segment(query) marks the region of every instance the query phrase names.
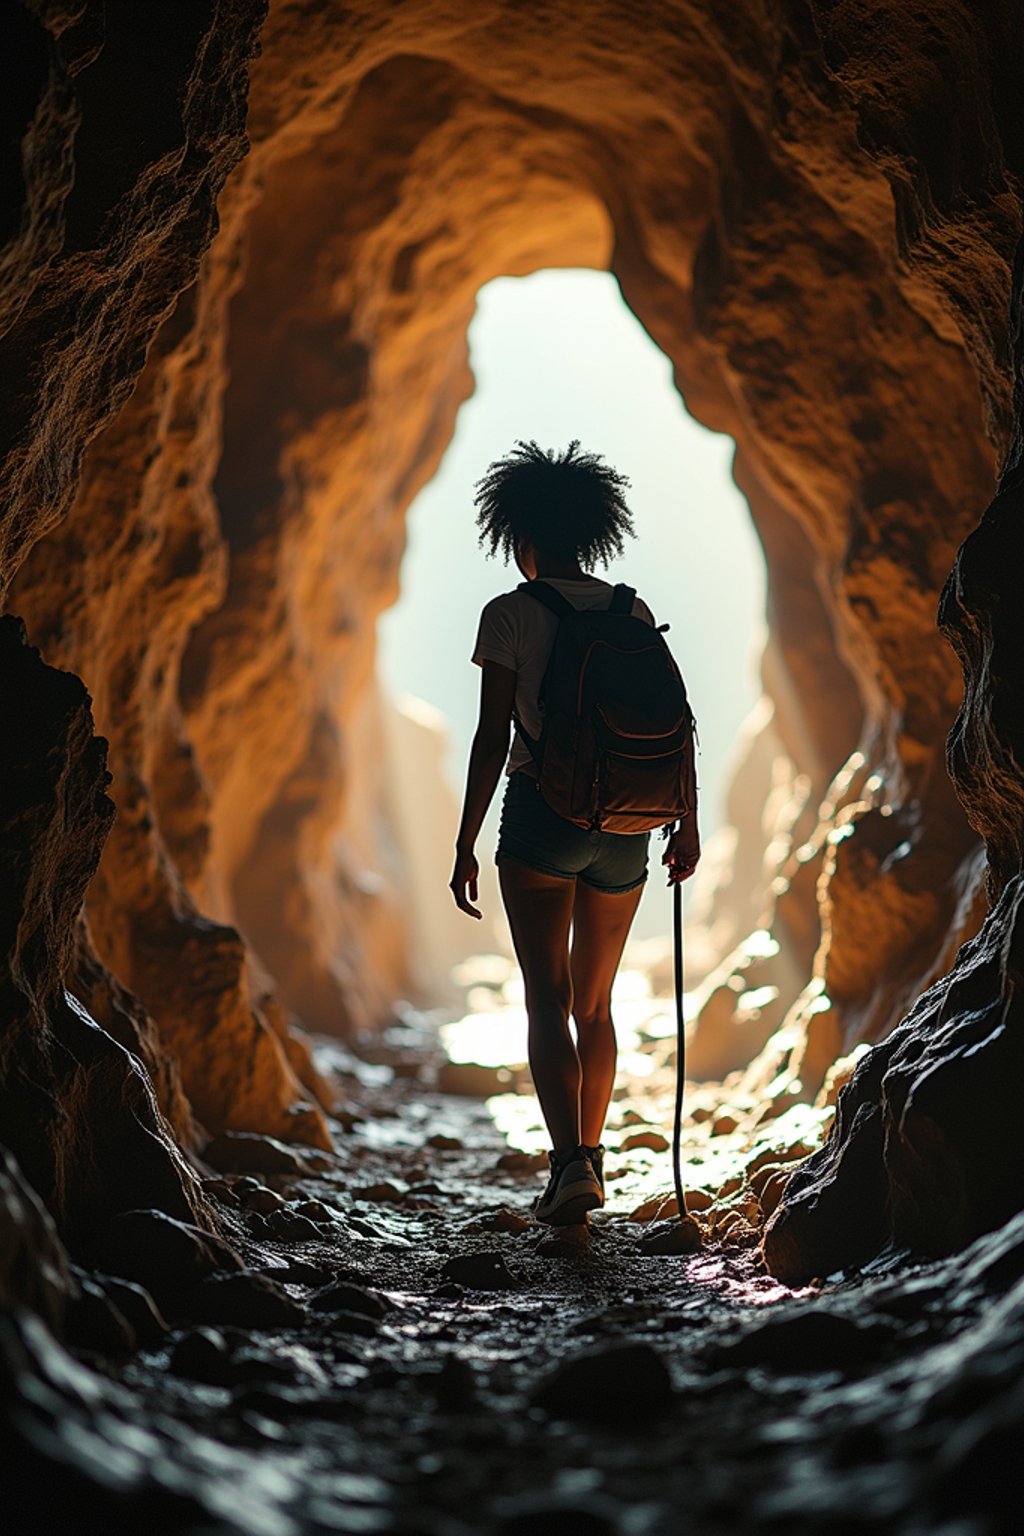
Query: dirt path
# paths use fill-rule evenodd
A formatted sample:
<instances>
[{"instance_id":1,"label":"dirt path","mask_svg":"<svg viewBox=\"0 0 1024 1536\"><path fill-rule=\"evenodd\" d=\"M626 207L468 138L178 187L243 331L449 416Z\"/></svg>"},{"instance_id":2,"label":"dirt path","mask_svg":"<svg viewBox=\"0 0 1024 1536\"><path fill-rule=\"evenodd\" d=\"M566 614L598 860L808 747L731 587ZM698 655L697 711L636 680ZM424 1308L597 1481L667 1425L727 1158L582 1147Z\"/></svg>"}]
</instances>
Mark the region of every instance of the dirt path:
<instances>
[{"instance_id":1,"label":"dirt path","mask_svg":"<svg viewBox=\"0 0 1024 1536\"><path fill-rule=\"evenodd\" d=\"M53 1400L22 1406L20 1466L34 1491L13 1529L29 1532L292 1536L328 1532L527 1536L739 1531L801 1533L896 1532L978 1536L1000 1529L995 1508L1009 1469L1002 1443L1020 1420L1021 1298L992 1302L1024 1269L1024 1231L987 1239L966 1257L927 1267L880 1266L875 1274L793 1294L760 1272L756 1248L719 1236L695 1259L644 1254L644 1230L618 1196L590 1230L551 1235L527 1218L541 1179L528 1157L512 1158L483 1100L428 1090L437 1052L423 1036L378 1048L379 1063L352 1064L344 1089L359 1118L318 1168L225 1176L215 1185L250 1247L251 1272L198 1285L172 1330L108 1376L68 1368L40 1346L37 1361ZM265 1144L253 1143L252 1161L287 1161Z\"/></svg>"}]
</instances>

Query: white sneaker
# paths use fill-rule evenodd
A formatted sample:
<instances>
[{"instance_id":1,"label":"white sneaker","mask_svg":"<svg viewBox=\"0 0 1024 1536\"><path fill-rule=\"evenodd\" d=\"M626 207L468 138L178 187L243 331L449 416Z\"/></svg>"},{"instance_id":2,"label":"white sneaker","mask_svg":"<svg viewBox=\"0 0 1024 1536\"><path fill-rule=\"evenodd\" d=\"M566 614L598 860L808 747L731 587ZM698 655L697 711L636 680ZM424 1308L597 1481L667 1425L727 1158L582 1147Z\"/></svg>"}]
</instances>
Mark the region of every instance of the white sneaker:
<instances>
[{"instance_id":1,"label":"white sneaker","mask_svg":"<svg viewBox=\"0 0 1024 1536\"><path fill-rule=\"evenodd\" d=\"M548 1186L534 1206L534 1217L539 1222L551 1225L572 1225L584 1223L588 1212L603 1205L604 1196L590 1160L581 1146L560 1157L553 1152L547 1154L552 1168Z\"/></svg>"}]
</instances>

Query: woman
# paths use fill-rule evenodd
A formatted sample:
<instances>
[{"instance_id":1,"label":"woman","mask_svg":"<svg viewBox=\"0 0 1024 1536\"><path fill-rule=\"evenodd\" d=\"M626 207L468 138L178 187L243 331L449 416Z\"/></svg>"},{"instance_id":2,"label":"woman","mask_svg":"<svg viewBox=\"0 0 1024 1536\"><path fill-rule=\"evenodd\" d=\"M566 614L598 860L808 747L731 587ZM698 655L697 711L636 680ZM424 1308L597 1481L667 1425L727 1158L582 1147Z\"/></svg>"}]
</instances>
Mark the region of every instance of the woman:
<instances>
[{"instance_id":1,"label":"woman","mask_svg":"<svg viewBox=\"0 0 1024 1536\"><path fill-rule=\"evenodd\" d=\"M551 1140L551 1178L533 1213L539 1221L560 1225L579 1222L604 1202L602 1133L616 1072L616 1042L611 1013L611 989L647 874L648 835L585 830L553 812L541 796L529 741L540 734L539 691L557 628L557 617L527 593L516 589L485 605L472 660L482 669L479 721L472 745L451 889L459 909L479 919L475 843L504 765L507 777L496 858L501 892L525 985L530 1069ZM573 442L563 454L545 453L534 443L519 443L508 457L492 464L476 488L477 521L487 553L512 557L527 581L544 580L576 608L608 608L614 587L588 572L623 551L623 535L633 535L624 477ZM692 875L700 854L694 817L669 839L663 858L672 884ZM637 597L632 613L653 625L650 609ZM508 737L514 712L518 723L510 751Z\"/></svg>"}]
</instances>

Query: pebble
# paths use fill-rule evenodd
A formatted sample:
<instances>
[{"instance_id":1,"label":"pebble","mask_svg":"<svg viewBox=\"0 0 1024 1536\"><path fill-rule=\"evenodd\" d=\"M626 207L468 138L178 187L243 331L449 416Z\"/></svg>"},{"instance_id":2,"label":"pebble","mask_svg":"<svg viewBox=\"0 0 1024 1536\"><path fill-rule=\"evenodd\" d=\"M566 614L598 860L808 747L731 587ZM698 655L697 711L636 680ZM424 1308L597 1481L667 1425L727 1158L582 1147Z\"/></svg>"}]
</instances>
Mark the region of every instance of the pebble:
<instances>
[{"instance_id":1,"label":"pebble","mask_svg":"<svg viewBox=\"0 0 1024 1536\"><path fill-rule=\"evenodd\" d=\"M890 1341L891 1330L878 1324L864 1325L820 1307L805 1306L802 1311L770 1320L744 1333L732 1341L712 1347L703 1357L718 1367L767 1367L791 1374L837 1370L850 1371L860 1367L866 1370Z\"/></svg>"},{"instance_id":2,"label":"pebble","mask_svg":"<svg viewBox=\"0 0 1024 1536\"><path fill-rule=\"evenodd\" d=\"M287 1206L273 1212L266 1220L268 1229L278 1238L289 1241L305 1241L319 1238L320 1234L315 1224L302 1215L298 1215Z\"/></svg>"},{"instance_id":3,"label":"pebble","mask_svg":"<svg viewBox=\"0 0 1024 1536\"><path fill-rule=\"evenodd\" d=\"M305 1310L272 1280L253 1271L245 1271L233 1275L209 1277L196 1288L191 1301L189 1313L199 1321L212 1324L222 1323L252 1329L298 1328L303 1320Z\"/></svg>"},{"instance_id":4,"label":"pebble","mask_svg":"<svg viewBox=\"0 0 1024 1536\"><path fill-rule=\"evenodd\" d=\"M240 1256L223 1239L157 1210L134 1210L119 1215L107 1224L95 1246L95 1257L99 1267L121 1277L139 1282L163 1304L179 1299L182 1291L216 1270L240 1270L243 1266Z\"/></svg>"},{"instance_id":5,"label":"pebble","mask_svg":"<svg viewBox=\"0 0 1024 1536\"><path fill-rule=\"evenodd\" d=\"M691 1216L681 1220L675 1218L658 1223L646 1231L638 1240L638 1247L642 1253L658 1256L691 1255L700 1251L702 1244L700 1228Z\"/></svg>"},{"instance_id":6,"label":"pebble","mask_svg":"<svg viewBox=\"0 0 1024 1536\"><path fill-rule=\"evenodd\" d=\"M493 1231L510 1235L517 1235L532 1228L534 1224L530 1218L507 1207L501 1207L494 1210L484 1212L464 1224L462 1230L467 1232L478 1231Z\"/></svg>"},{"instance_id":7,"label":"pebble","mask_svg":"<svg viewBox=\"0 0 1024 1536\"><path fill-rule=\"evenodd\" d=\"M619 1144L618 1152L623 1153L640 1149L644 1149L656 1152L667 1151L670 1145L669 1141L661 1132L654 1130L644 1130L631 1133L623 1138Z\"/></svg>"},{"instance_id":8,"label":"pebble","mask_svg":"<svg viewBox=\"0 0 1024 1536\"><path fill-rule=\"evenodd\" d=\"M549 1160L546 1152L529 1153L519 1149L511 1149L498 1157L496 1166L499 1170L524 1174L548 1170Z\"/></svg>"},{"instance_id":9,"label":"pebble","mask_svg":"<svg viewBox=\"0 0 1024 1536\"><path fill-rule=\"evenodd\" d=\"M355 1192L357 1197L375 1203L401 1203L405 1197L405 1191L392 1182L388 1181L379 1181Z\"/></svg>"},{"instance_id":10,"label":"pebble","mask_svg":"<svg viewBox=\"0 0 1024 1536\"><path fill-rule=\"evenodd\" d=\"M320 1201L315 1199L307 1199L293 1203L291 1208L295 1213L315 1222L331 1222L337 1219L339 1212L330 1208Z\"/></svg>"},{"instance_id":11,"label":"pebble","mask_svg":"<svg viewBox=\"0 0 1024 1536\"><path fill-rule=\"evenodd\" d=\"M379 1293L345 1281L338 1281L312 1298L309 1304L312 1310L319 1312L335 1312L346 1311L377 1319L383 1318L392 1307Z\"/></svg>"},{"instance_id":12,"label":"pebble","mask_svg":"<svg viewBox=\"0 0 1024 1536\"><path fill-rule=\"evenodd\" d=\"M305 1166L304 1160L283 1143L272 1137L248 1132L224 1131L213 1137L202 1152L202 1159L220 1172L301 1173Z\"/></svg>"},{"instance_id":13,"label":"pebble","mask_svg":"<svg viewBox=\"0 0 1024 1536\"><path fill-rule=\"evenodd\" d=\"M161 1343L168 1331L168 1325L149 1292L142 1286L134 1282L100 1274L92 1277L130 1324L142 1349L153 1347Z\"/></svg>"},{"instance_id":14,"label":"pebble","mask_svg":"<svg viewBox=\"0 0 1024 1536\"><path fill-rule=\"evenodd\" d=\"M453 1282L468 1289L499 1291L517 1289L521 1283L518 1276L509 1271L503 1255L497 1252L484 1252L453 1256L447 1260L442 1269L442 1280Z\"/></svg>"},{"instance_id":15,"label":"pebble","mask_svg":"<svg viewBox=\"0 0 1024 1536\"><path fill-rule=\"evenodd\" d=\"M282 1209L286 1203L282 1196L267 1187L261 1185L252 1190L247 1190L243 1196L245 1208L263 1215L269 1215L273 1212Z\"/></svg>"},{"instance_id":16,"label":"pebble","mask_svg":"<svg viewBox=\"0 0 1024 1536\"><path fill-rule=\"evenodd\" d=\"M136 1350L138 1342L134 1329L116 1304L93 1279L84 1276L79 1280L78 1293L72 1297L66 1312L65 1325L67 1339L77 1349L88 1351L109 1360L124 1360Z\"/></svg>"},{"instance_id":17,"label":"pebble","mask_svg":"<svg viewBox=\"0 0 1024 1536\"><path fill-rule=\"evenodd\" d=\"M227 1385L231 1376L228 1346L225 1336L216 1328L201 1326L190 1330L175 1344L170 1357L170 1369L174 1374L213 1385Z\"/></svg>"},{"instance_id":18,"label":"pebble","mask_svg":"<svg viewBox=\"0 0 1024 1536\"><path fill-rule=\"evenodd\" d=\"M465 1145L457 1136L436 1133L427 1138L425 1145L435 1150L447 1151L462 1150Z\"/></svg>"},{"instance_id":19,"label":"pebble","mask_svg":"<svg viewBox=\"0 0 1024 1536\"><path fill-rule=\"evenodd\" d=\"M515 1078L508 1068L487 1066L475 1063L457 1063L446 1060L437 1072L437 1091L446 1094L484 1099L511 1090Z\"/></svg>"}]
</instances>

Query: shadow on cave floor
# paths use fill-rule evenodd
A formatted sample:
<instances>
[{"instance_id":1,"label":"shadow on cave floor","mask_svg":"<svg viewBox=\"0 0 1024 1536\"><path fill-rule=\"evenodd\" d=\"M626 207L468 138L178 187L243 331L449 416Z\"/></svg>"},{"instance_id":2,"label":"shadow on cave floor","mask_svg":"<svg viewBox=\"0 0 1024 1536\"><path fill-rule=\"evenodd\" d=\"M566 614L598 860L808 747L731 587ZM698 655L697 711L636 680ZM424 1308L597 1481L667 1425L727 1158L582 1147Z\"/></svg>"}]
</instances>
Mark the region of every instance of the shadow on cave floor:
<instances>
[{"instance_id":1,"label":"shadow on cave floor","mask_svg":"<svg viewBox=\"0 0 1024 1536\"><path fill-rule=\"evenodd\" d=\"M324 1042L349 1113L335 1157L252 1138L247 1156L207 1185L246 1242L250 1272L204 1278L182 1312L169 1274L149 1277L173 1326L115 1371L80 1352L74 1375L40 1335L23 1337L42 1384L21 1411L20 1467L32 1492L17 1532L294 1536L332 1532L526 1536L657 1536L673 1530L826 1533L865 1531L981 1536L1001 1528L996 1511L1021 1395L1021 1353L1004 1349L1004 1328L1024 1307L1021 1284L993 1306L1024 1271L1024 1219L951 1260L909 1267L893 1257L870 1272L790 1292L764 1273L749 1232L701 1213L710 1237L702 1254L689 1259L645 1254L633 1196L665 1183L656 1135L619 1155L626 1174L591 1235L541 1230L525 1215L541 1181L536 1153L510 1150L482 1093L494 1084L441 1057L434 1026L415 1015L351 1053ZM627 1087L615 1104L622 1141L639 1134Z\"/></svg>"}]
</instances>

